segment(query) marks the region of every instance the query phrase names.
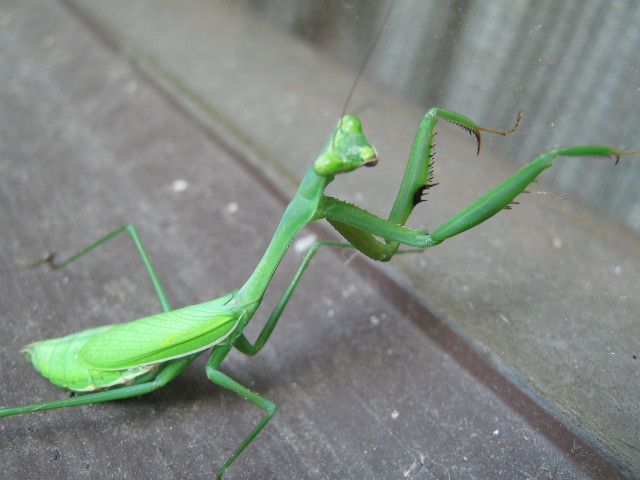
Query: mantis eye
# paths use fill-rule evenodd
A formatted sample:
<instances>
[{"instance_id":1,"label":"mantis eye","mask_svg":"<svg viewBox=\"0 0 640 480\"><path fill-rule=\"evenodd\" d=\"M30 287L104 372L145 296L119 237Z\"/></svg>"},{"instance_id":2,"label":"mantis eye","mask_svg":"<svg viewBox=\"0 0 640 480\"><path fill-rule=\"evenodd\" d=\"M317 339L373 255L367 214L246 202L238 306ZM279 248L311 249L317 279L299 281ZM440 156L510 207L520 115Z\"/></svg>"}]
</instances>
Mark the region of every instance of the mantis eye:
<instances>
[{"instance_id":1,"label":"mantis eye","mask_svg":"<svg viewBox=\"0 0 640 480\"><path fill-rule=\"evenodd\" d=\"M361 123L359 119L353 115L345 115L342 120L342 129L354 133L362 133L362 128Z\"/></svg>"},{"instance_id":2,"label":"mantis eye","mask_svg":"<svg viewBox=\"0 0 640 480\"><path fill-rule=\"evenodd\" d=\"M313 165L314 170L317 175L322 176L329 176L334 174L338 172L343 165L344 162L342 160L339 156L332 154L323 154L317 157Z\"/></svg>"}]
</instances>

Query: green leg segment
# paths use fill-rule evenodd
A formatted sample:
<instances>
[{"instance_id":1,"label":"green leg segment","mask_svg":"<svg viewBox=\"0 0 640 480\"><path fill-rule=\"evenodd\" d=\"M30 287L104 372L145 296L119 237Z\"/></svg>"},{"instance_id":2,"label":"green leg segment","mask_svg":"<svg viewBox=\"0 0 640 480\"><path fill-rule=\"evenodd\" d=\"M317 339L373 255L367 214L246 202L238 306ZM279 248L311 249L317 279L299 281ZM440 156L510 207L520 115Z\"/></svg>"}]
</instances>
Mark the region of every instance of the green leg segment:
<instances>
[{"instance_id":1,"label":"green leg segment","mask_svg":"<svg viewBox=\"0 0 640 480\"><path fill-rule=\"evenodd\" d=\"M613 156L618 161L621 155L637 153L637 151L619 151L607 146L590 145L562 148L549 150L525 166L517 173L483 195L435 230L429 237L427 246L434 246L451 237L461 233L485 221L512 203L517 195L523 192L528 185L532 183L539 174L547 168L551 167L555 158L559 156L576 156L580 157L591 156Z\"/></svg>"},{"instance_id":2,"label":"green leg segment","mask_svg":"<svg viewBox=\"0 0 640 480\"><path fill-rule=\"evenodd\" d=\"M169 303L155 271L145 250L136 229L134 225L127 223L103 237L67 259L61 262L54 262L54 257L50 256L47 260L51 267L55 269L67 266L70 263L77 259L121 233L126 232L132 240L137 251L140 256L151 281L153 287L158 297L163 313L171 310Z\"/></svg>"},{"instance_id":3,"label":"green leg segment","mask_svg":"<svg viewBox=\"0 0 640 480\"><path fill-rule=\"evenodd\" d=\"M283 293L277 304L258 337L253 345L249 342L243 334L236 341L235 346L238 350L247 355L254 355L258 353L267 341L276 325L302 275L312 259L321 246L326 245L347 248L354 248L350 244L342 242L322 241L317 241L309 248L290 282Z\"/></svg>"},{"instance_id":4,"label":"green leg segment","mask_svg":"<svg viewBox=\"0 0 640 480\"><path fill-rule=\"evenodd\" d=\"M400 244L416 247L425 247L428 236L427 232L420 230L414 230L380 218L373 214L356 206L331 197L325 197L320 207L323 215L337 231L357 249L374 260L387 261L394 255ZM377 240L374 235L385 239L387 243Z\"/></svg>"},{"instance_id":5,"label":"green leg segment","mask_svg":"<svg viewBox=\"0 0 640 480\"><path fill-rule=\"evenodd\" d=\"M438 108L431 108L424 116L419 126L412 148L401 186L389 216L389 221L394 224L401 225L405 224L415 206L422 201L422 196L431 186L432 175L433 143L434 130L439 118L443 119L460 127L475 137L477 141L477 150L479 154L481 143L481 131L502 135L506 135L514 131L517 127L521 117L521 111L518 115L518 118L514 127L507 131L501 131L489 129L480 126L467 117L458 113Z\"/></svg>"},{"instance_id":6,"label":"green leg segment","mask_svg":"<svg viewBox=\"0 0 640 480\"><path fill-rule=\"evenodd\" d=\"M0 418L19 414L35 412L68 407L84 405L128 398L148 393L165 385L179 375L198 354L176 359L166 363L161 369L154 380L139 384L129 385L114 389L80 395L73 397L52 401L28 405L14 407L0 408Z\"/></svg>"},{"instance_id":7,"label":"green leg segment","mask_svg":"<svg viewBox=\"0 0 640 480\"><path fill-rule=\"evenodd\" d=\"M207 363L206 368L207 375L210 380L215 383L234 392L240 396L253 402L265 411L265 416L244 440L216 474L217 479L220 479L226 470L233 462L253 440L269 421L276 411L276 405L272 402L252 392L248 389L218 370L217 369L230 350L230 346L215 347Z\"/></svg>"}]
</instances>

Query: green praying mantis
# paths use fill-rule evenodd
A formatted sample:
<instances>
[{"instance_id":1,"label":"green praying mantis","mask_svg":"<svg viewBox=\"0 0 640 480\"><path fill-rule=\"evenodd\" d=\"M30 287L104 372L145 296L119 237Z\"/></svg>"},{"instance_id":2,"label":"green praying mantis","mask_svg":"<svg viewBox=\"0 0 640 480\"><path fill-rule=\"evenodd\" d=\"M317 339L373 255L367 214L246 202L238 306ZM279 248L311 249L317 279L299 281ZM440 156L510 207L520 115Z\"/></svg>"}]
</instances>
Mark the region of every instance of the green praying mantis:
<instances>
[{"instance_id":1,"label":"green praying mantis","mask_svg":"<svg viewBox=\"0 0 640 480\"><path fill-rule=\"evenodd\" d=\"M145 394L165 385L182 372L199 355L210 349L206 370L207 377L213 382L258 405L264 412L262 419L229 457L216 474L220 479L226 470L266 425L275 413L275 404L248 389L217 369L233 347L247 355L256 355L269 339L302 275L319 248L325 245L356 249L374 260L388 261L404 246L420 249L434 246L483 222L510 205L527 186L559 156L579 156L613 157L618 162L621 156L640 153L640 149L625 151L606 146L589 145L553 149L545 152L512 176L480 197L430 233L405 227L405 223L431 185L434 129L440 118L461 127L476 137L479 152L482 131L505 135L516 129L518 122L510 131L497 131L481 127L465 116L448 110L433 108L428 111L420 123L400 188L388 218L383 219L362 208L324 194L325 187L338 175L352 172L362 166L372 167L379 161L376 152L363 134L360 120L352 115L345 115L333 130L326 143L305 174L295 195L288 205L267 249L253 273L242 287L217 299L173 311L135 228L131 223L124 225L62 262L47 261L55 268L63 267L124 231L130 236L142 260L162 307L163 312L126 323L108 325L57 338L32 343L24 348L24 354L37 370L54 384L78 394L73 397L22 406L0 408L0 417L114 400ZM253 345L242 332L259 307L272 277L293 239L306 224L324 218L345 238L346 242L318 241L310 247Z\"/></svg>"}]
</instances>

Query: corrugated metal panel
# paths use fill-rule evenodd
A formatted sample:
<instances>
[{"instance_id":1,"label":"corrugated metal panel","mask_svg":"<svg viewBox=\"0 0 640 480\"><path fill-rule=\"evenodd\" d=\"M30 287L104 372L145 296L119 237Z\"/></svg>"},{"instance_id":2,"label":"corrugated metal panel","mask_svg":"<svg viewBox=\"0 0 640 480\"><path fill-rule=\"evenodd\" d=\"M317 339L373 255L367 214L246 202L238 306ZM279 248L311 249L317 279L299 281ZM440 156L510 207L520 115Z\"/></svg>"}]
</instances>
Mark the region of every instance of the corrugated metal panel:
<instances>
[{"instance_id":1,"label":"corrugated metal panel","mask_svg":"<svg viewBox=\"0 0 640 480\"><path fill-rule=\"evenodd\" d=\"M519 133L494 145L519 164L524 164L546 149L555 146L587 143L603 143L624 148L640 147L638 128L640 117L640 3L633 1L520 1L507 3L499 1L450 1L398 0L367 68L367 74L413 102L420 102L424 107L439 106L459 111L490 127L505 128L511 125L518 109L526 111ZM287 2L273 1L245 2L261 15L326 50L340 62L351 65L357 70L377 33L389 3L384 1L320 2L307 1ZM599 159L564 159L554 168L554 178L564 188L577 194L598 208L640 231L640 161L623 162L615 168Z\"/></svg>"}]
</instances>

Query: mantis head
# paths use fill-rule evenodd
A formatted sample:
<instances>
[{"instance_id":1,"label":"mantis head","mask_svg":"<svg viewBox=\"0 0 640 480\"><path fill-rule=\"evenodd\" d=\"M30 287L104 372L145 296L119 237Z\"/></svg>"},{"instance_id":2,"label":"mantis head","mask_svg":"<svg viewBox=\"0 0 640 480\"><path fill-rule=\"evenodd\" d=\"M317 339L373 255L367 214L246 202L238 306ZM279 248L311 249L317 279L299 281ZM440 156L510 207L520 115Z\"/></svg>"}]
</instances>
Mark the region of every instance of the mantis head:
<instances>
[{"instance_id":1,"label":"mantis head","mask_svg":"<svg viewBox=\"0 0 640 480\"><path fill-rule=\"evenodd\" d=\"M325 146L314 162L313 167L316 174L323 177L330 177L336 174L349 172L361 166L375 166L378 160L375 150L363 135L361 123L358 118L352 115L345 115L338 123Z\"/></svg>"}]
</instances>

